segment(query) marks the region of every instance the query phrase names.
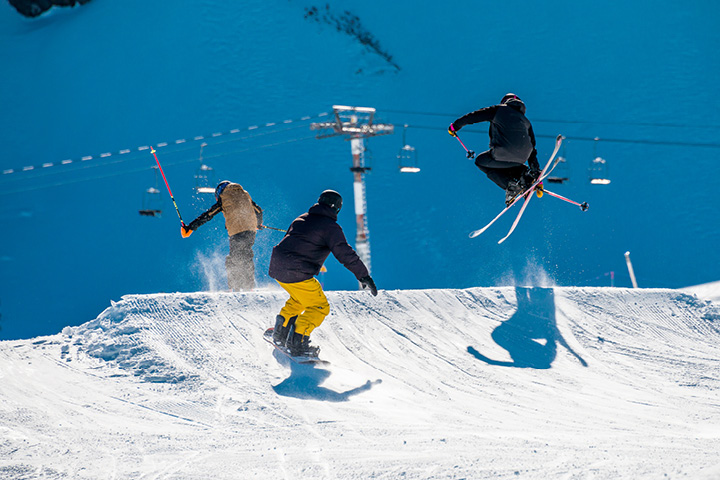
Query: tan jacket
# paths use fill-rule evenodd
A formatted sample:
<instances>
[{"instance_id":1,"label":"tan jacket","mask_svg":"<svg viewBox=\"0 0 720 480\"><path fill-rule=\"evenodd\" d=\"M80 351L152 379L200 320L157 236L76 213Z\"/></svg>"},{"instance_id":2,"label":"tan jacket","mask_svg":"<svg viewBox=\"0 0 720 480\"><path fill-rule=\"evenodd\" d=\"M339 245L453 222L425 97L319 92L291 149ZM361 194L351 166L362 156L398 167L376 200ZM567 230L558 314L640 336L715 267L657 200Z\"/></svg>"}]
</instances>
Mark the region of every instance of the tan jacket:
<instances>
[{"instance_id":1,"label":"tan jacket","mask_svg":"<svg viewBox=\"0 0 720 480\"><path fill-rule=\"evenodd\" d=\"M241 185L235 183L231 183L224 188L219 201L193 221L187 227L191 230L195 230L202 225L221 212L224 214L226 227L229 236L248 231L256 231L262 224L262 210L252 199L248 192L244 190Z\"/></svg>"},{"instance_id":2,"label":"tan jacket","mask_svg":"<svg viewBox=\"0 0 720 480\"><path fill-rule=\"evenodd\" d=\"M256 206L248 192L246 192L240 184L232 183L225 188L220 196L227 231L230 236L246 231L254 231L260 226L261 222L258 222Z\"/></svg>"}]
</instances>

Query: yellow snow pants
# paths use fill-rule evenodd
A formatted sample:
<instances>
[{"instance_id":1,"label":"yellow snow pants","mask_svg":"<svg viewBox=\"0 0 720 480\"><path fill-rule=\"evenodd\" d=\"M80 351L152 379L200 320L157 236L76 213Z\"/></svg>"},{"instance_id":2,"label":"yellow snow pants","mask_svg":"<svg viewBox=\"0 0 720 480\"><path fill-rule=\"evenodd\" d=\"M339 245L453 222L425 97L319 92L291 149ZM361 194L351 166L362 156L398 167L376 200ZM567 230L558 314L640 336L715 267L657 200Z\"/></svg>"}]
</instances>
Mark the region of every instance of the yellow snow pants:
<instances>
[{"instance_id":1,"label":"yellow snow pants","mask_svg":"<svg viewBox=\"0 0 720 480\"><path fill-rule=\"evenodd\" d=\"M286 326L289 319L294 316L298 316L295 323L295 332L308 336L317 327L321 324L330 311L329 304L320 284L317 279L313 278L305 281L293 283L286 283L278 282L282 288L286 290L290 295L284 307L281 309L280 314L285 320Z\"/></svg>"}]
</instances>

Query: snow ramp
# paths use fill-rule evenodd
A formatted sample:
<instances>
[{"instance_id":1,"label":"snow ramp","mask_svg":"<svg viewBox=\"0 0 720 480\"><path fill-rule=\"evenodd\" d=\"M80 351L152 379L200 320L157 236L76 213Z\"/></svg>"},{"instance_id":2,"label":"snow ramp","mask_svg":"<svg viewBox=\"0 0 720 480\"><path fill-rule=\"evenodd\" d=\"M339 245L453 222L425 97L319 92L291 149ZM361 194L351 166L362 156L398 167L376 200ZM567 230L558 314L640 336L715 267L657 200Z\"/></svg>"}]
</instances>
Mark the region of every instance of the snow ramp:
<instances>
[{"instance_id":1,"label":"snow ramp","mask_svg":"<svg viewBox=\"0 0 720 480\"><path fill-rule=\"evenodd\" d=\"M330 365L298 365L288 361L261 338L287 297L284 292L162 294L125 296L92 321L51 336L22 341L0 342L0 478L216 479L517 478L720 478L720 359L720 305L674 290L595 288L534 288L507 287L454 290L381 291L376 298L364 292L327 292L332 312L311 338Z\"/></svg>"}]
</instances>

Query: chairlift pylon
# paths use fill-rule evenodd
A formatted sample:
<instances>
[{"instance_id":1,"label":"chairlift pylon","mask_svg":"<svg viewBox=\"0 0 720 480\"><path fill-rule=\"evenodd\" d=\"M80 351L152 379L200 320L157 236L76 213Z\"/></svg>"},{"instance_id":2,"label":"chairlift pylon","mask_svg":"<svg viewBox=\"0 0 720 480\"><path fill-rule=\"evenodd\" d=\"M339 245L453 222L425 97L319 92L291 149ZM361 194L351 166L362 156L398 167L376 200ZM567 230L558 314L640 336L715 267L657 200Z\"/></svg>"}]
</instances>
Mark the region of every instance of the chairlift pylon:
<instances>
[{"instance_id":1,"label":"chairlift pylon","mask_svg":"<svg viewBox=\"0 0 720 480\"><path fill-rule=\"evenodd\" d=\"M155 185L146 189L143 193L142 202L142 208L138 211L141 216L155 217L160 218L162 213L162 199L159 188L158 169L157 167L153 166L155 173Z\"/></svg>"},{"instance_id":2,"label":"chairlift pylon","mask_svg":"<svg viewBox=\"0 0 720 480\"><path fill-rule=\"evenodd\" d=\"M416 173L420 172L417 160L417 153L416 148L406 143L406 131L408 126L406 123L403 129L402 144L403 144L397 156L399 164L399 171L402 173Z\"/></svg>"}]
</instances>

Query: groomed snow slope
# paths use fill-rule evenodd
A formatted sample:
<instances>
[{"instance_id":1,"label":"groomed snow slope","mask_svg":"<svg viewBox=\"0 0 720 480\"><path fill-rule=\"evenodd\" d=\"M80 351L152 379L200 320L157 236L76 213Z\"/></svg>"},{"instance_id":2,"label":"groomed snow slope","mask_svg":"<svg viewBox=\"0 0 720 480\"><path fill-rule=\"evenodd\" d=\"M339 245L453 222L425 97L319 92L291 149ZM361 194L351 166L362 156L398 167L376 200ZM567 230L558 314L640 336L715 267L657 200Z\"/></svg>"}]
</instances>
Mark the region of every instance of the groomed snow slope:
<instances>
[{"instance_id":1,"label":"groomed snow slope","mask_svg":"<svg viewBox=\"0 0 720 480\"><path fill-rule=\"evenodd\" d=\"M329 366L300 366L290 363L260 337L286 299L284 292L165 294L123 297L93 321L49 337L0 343L0 478L176 479L313 478L663 478L720 478L720 411L719 386L720 305L672 290L634 290L599 288L509 288L455 290L383 291L375 298L364 292L328 292L332 313L313 336Z\"/></svg>"}]
</instances>

